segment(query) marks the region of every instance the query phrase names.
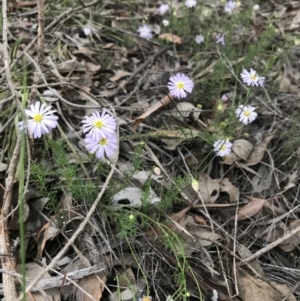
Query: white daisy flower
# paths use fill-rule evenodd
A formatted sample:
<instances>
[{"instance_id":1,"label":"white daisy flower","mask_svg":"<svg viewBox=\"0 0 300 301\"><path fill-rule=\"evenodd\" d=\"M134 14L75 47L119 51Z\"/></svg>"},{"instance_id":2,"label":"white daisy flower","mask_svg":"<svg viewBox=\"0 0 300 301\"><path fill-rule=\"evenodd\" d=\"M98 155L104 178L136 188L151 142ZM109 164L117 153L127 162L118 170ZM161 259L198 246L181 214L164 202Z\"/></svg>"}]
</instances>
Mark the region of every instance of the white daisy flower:
<instances>
[{"instance_id":1,"label":"white daisy flower","mask_svg":"<svg viewBox=\"0 0 300 301\"><path fill-rule=\"evenodd\" d=\"M164 15L169 9L169 5L167 4L162 4L158 9L159 14Z\"/></svg>"},{"instance_id":2,"label":"white daisy flower","mask_svg":"<svg viewBox=\"0 0 300 301\"><path fill-rule=\"evenodd\" d=\"M34 104L30 104L30 109L26 109L25 112L28 118L27 122L28 126L28 130L35 140L45 134L49 134L50 130L54 128L58 125L58 116L52 115L57 111L50 106L46 106L43 102L42 106L39 101ZM19 121L19 129L22 130L26 128L26 123L25 125L23 121Z\"/></svg>"},{"instance_id":3,"label":"white daisy flower","mask_svg":"<svg viewBox=\"0 0 300 301\"><path fill-rule=\"evenodd\" d=\"M236 109L236 115L240 122L241 122L246 125L250 123L256 119L258 115L255 111L255 108L251 106L247 106L241 105Z\"/></svg>"},{"instance_id":4,"label":"white daisy flower","mask_svg":"<svg viewBox=\"0 0 300 301\"><path fill-rule=\"evenodd\" d=\"M106 110L104 109L101 114L99 112L95 112L90 116L85 116L84 120L82 121L83 125L82 127L83 129L83 133L89 132L92 136L94 140L99 140L102 138L106 138L111 135L115 134L116 128L116 122L115 118L108 114Z\"/></svg>"},{"instance_id":5,"label":"white daisy flower","mask_svg":"<svg viewBox=\"0 0 300 301\"><path fill-rule=\"evenodd\" d=\"M221 139L214 142L214 151L216 152L217 156L223 157L226 156L231 153L232 143L230 141L223 139Z\"/></svg>"},{"instance_id":6,"label":"white daisy flower","mask_svg":"<svg viewBox=\"0 0 300 301\"><path fill-rule=\"evenodd\" d=\"M246 69L243 70L241 74L240 74L243 81L247 86L262 86L264 85L265 77L263 77L259 76L257 72L253 69L251 68L249 73Z\"/></svg>"},{"instance_id":7,"label":"white daisy flower","mask_svg":"<svg viewBox=\"0 0 300 301\"><path fill-rule=\"evenodd\" d=\"M196 6L197 2L196 0L186 0L185 3L188 8L191 8Z\"/></svg>"},{"instance_id":8,"label":"white daisy flower","mask_svg":"<svg viewBox=\"0 0 300 301\"><path fill-rule=\"evenodd\" d=\"M168 84L168 87L171 95L178 98L186 98L187 96L187 92L191 93L193 89L194 85L193 81L186 75L182 73L179 73L175 75L170 77Z\"/></svg>"},{"instance_id":9,"label":"white daisy flower","mask_svg":"<svg viewBox=\"0 0 300 301\"><path fill-rule=\"evenodd\" d=\"M84 140L86 145L85 146L88 151L92 154L96 154L94 155L99 159L101 159L105 157L105 156L109 158L113 156L114 156L115 153L117 149L118 141L117 136L114 134L110 136L105 138L103 137L99 137L99 139L94 139L92 135L87 135L85 139Z\"/></svg>"},{"instance_id":10,"label":"white daisy flower","mask_svg":"<svg viewBox=\"0 0 300 301\"><path fill-rule=\"evenodd\" d=\"M202 44L200 43L204 42L204 36L200 34L201 35L197 35L195 38L195 40L197 44Z\"/></svg>"},{"instance_id":11,"label":"white daisy flower","mask_svg":"<svg viewBox=\"0 0 300 301\"><path fill-rule=\"evenodd\" d=\"M153 35L152 34L151 29L149 25L144 24L138 28L138 30L140 37L145 39L148 40L152 39Z\"/></svg>"}]
</instances>

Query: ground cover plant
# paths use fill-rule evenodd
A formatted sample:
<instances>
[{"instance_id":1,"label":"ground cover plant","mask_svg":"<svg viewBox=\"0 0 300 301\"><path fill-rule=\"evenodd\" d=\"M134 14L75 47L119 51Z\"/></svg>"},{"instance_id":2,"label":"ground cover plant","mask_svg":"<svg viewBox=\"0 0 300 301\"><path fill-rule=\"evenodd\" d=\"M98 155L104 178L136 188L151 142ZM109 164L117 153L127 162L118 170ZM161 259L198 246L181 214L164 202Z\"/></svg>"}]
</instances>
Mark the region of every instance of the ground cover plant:
<instances>
[{"instance_id":1,"label":"ground cover plant","mask_svg":"<svg viewBox=\"0 0 300 301\"><path fill-rule=\"evenodd\" d=\"M299 216L299 102L298 98L300 26L298 1L207 1L203 0L161 1L63 1L9 2L2 0L2 34L1 55L3 59L0 101L0 157L1 233L0 237L1 279L0 294L7 300L135 300L144 301L167 300L252 300L296 300L300 299L299 276L300 221Z\"/></svg>"}]
</instances>

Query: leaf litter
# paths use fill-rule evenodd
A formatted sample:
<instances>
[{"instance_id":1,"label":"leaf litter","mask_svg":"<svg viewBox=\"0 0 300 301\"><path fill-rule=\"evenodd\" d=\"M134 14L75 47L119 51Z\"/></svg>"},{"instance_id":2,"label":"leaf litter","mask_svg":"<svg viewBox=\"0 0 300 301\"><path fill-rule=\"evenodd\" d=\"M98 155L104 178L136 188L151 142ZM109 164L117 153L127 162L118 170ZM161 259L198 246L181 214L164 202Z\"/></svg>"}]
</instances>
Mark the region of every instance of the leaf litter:
<instances>
[{"instance_id":1,"label":"leaf litter","mask_svg":"<svg viewBox=\"0 0 300 301\"><path fill-rule=\"evenodd\" d=\"M40 301L51 296L52 300L129 300L133 299L152 300L173 300L180 287L180 298L200 299L200 294L211 300L295 300L300 297L297 281L299 233L282 241L276 248L271 245L299 227L298 172L299 165L298 144L288 138L297 132L295 114L299 108L297 96L299 76L297 34L299 27L299 3L295 1L270 1L263 2L257 11L244 1L230 17L224 14L224 4L214 1L204 1L195 8L184 11L184 2L172 2L172 14L167 15L172 26L162 27L156 1L129 3L81 4L53 3L53 13L46 9L46 23L55 21L45 32L44 45L35 44L25 51L28 55L19 63L15 60L34 37L40 25L35 7L35 3L8 3L9 54L15 63L10 69L18 94L26 85L30 94L30 103L39 98L54 106L63 122L61 132L51 133L51 141L68 141L63 147L68 153L68 160L60 164L60 150L51 147L45 148L43 143L29 140L28 171L38 162L42 165L28 173L22 218L26 233L26 266L28 279L43 271L79 228L99 190L104 184L111 162L106 161L103 166L85 153L81 123L81 118L105 107L115 112L120 128L120 152L117 168L94 214L64 255L56 262L55 271L45 273L41 292L32 289L32 297ZM1 91L0 110L0 184L2 197L9 187L12 197L8 236L14 258L20 262L18 200L20 180L19 168L11 186L7 186L16 138L17 112L15 103L8 100L10 95L5 84ZM246 44L255 45L272 34L271 43L252 60L253 65L261 65L264 77L278 85L266 90L273 95L262 94L262 90L246 90L249 103L257 107L258 120L245 126L233 125L230 115L236 103L245 96L245 91L237 87L235 80L242 68L250 68L248 54L243 50ZM180 102L167 91L168 78L178 71L190 75L195 82L195 92ZM238 33L232 25L232 34L226 33L224 49L210 42L224 29L224 17L228 22L248 8L250 28L241 22ZM218 159L212 152L213 139L222 139L225 132L233 143L231 154ZM135 22L149 21L154 38L150 41L137 36ZM194 37L200 32L188 31L186 22L204 25L195 27L203 29L205 47L195 44ZM32 57L42 71L43 83L32 79L36 68L28 56ZM245 266L242 262L260 250L260 255ZM29 81L24 85L19 76L26 68ZM198 182L196 191L192 189L191 175ZM278 58L271 62L270 44ZM294 38L294 46L286 37L286 31ZM159 167L161 174L155 176L153 167ZM56 279L56 272L69 277ZM229 96L225 104L221 97L225 93ZM180 286L176 274L185 279ZM39 60L43 47L45 60ZM183 262L190 267L180 271ZM235 52L225 50L233 44ZM51 279L59 281L50 288ZM6 45L1 43L1 56ZM52 15L60 15L56 22ZM291 47L291 53L284 52Z\"/></svg>"}]
</instances>

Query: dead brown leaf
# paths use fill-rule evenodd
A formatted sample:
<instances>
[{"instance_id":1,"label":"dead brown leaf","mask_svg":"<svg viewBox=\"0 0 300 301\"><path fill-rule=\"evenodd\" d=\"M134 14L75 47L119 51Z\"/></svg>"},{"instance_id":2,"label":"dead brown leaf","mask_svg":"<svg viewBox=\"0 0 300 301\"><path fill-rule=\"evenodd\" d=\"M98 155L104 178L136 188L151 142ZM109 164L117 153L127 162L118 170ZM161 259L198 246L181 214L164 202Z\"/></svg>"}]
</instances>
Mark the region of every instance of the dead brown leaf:
<instances>
[{"instance_id":1,"label":"dead brown leaf","mask_svg":"<svg viewBox=\"0 0 300 301\"><path fill-rule=\"evenodd\" d=\"M104 291L106 281L106 277L103 272L102 274L101 272L101 277L95 274L89 275L83 278L78 281L78 285L85 291L84 293L81 289L76 288L75 294L77 300L88 301L93 300L93 299L89 297L85 292L89 294L94 298L94 300L101 300L103 289Z\"/></svg>"},{"instance_id":2,"label":"dead brown leaf","mask_svg":"<svg viewBox=\"0 0 300 301\"><path fill-rule=\"evenodd\" d=\"M294 250L300 243L300 235L299 231L296 235L286 240L281 244L278 246L285 252L290 252ZM292 221L289 226L289 230L293 230L298 227L300 226L300 219L295 219L297 220Z\"/></svg>"},{"instance_id":3,"label":"dead brown leaf","mask_svg":"<svg viewBox=\"0 0 300 301\"><path fill-rule=\"evenodd\" d=\"M246 161L248 161L244 164L247 166L250 166L255 165L261 161L265 153L267 146L269 143L274 137L274 135L268 135L264 140L260 142L255 145L253 150L250 156Z\"/></svg>"},{"instance_id":4,"label":"dead brown leaf","mask_svg":"<svg viewBox=\"0 0 300 301\"><path fill-rule=\"evenodd\" d=\"M116 71L114 76L110 78L110 81L116 82L117 81L120 79L124 78L124 77L132 75L130 74L132 73L122 70L118 70Z\"/></svg>"},{"instance_id":5,"label":"dead brown leaf","mask_svg":"<svg viewBox=\"0 0 300 301\"><path fill-rule=\"evenodd\" d=\"M222 159L221 164L232 165L236 162L236 161L241 160L232 152L230 153Z\"/></svg>"},{"instance_id":6,"label":"dead brown leaf","mask_svg":"<svg viewBox=\"0 0 300 301\"><path fill-rule=\"evenodd\" d=\"M182 43L182 39L181 38L177 36L172 34L173 33L164 33L158 36L160 39L164 39L176 44L180 44Z\"/></svg>"},{"instance_id":7,"label":"dead brown leaf","mask_svg":"<svg viewBox=\"0 0 300 301\"><path fill-rule=\"evenodd\" d=\"M267 201L266 199L251 198L251 201L244 207L240 209L239 208L237 220L243 220L251 217L257 214L261 210L263 206Z\"/></svg>"},{"instance_id":8,"label":"dead brown leaf","mask_svg":"<svg viewBox=\"0 0 300 301\"><path fill-rule=\"evenodd\" d=\"M230 202L231 203L237 203L239 199L240 193L238 188L232 184L228 178L224 178L220 183L221 187L221 192L226 192L229 194Z\"/></svg>"},{"instance_id":9,"label":"dead brown leaf","mask_svg":"<svg viewBox=\"0 0 300 301\"><path fill-rule=\"evenodd\" d=\"M245 259L251 256L252 254L250 250L244 245L240 243L236 243L238 244L236 245L239 256L243 259ZM265 276L264 273L263 269L260 264L258 260L256 259L254 259L254 260L248 263L259 275L263 277Z\"/></svg>"},{"instance_id":10,"label":"dead brown leaf","mask_svg":"<svg viewBox=\"0 0 300 301\"><path fill-rule=\"evenodd\" d=\"M220 190L220 186L218 182L218 180L215 180L211 179L209 175L205 174L198 179L198 195L202 200L205 203L211 204L215 202L217 199L219 195Z\"/></svg>"},{"instance_id":11,"label":"dead brown leaf","mask_svg":"<svg viewBox=\"0 0 300 301\"><path fill-rule=\"evenodd\" d=\"M173 99L173 96L169 95L163 96L165 97L161 100L157 102L147 109L147 111L141 115L135 120L133 125L132 126L132 131L136 131L138 127L143 121L146 118L159 109L163 107L168 105Z\"/></svg>"},{"instance_id":12,"label":"dead brown leaf","mask_svg":"<svg viewBox=\"0 0 300 301\"><path fill-rule=\"evenodd\" d=\"M250 142L244 139L239 139L234 141L232 147L232 151L240 158L246 161L247 159L250 155L254 147L253 146Z\"/></svg>"},{"instance_id":13,"label":"dead brown leaf","mask_svg":"<svg viewBox=\"0 0 300 301\"><path fill-rule=\"evenodd\" d=\"M285 296L288 289L286 285L275 286L278 290L276 290L267 283L262 280L247 273L240 268L237 268L237 276L238 280L237 283L239 291L239 297L244 301L262 301L260 300L269 301L281 301ZM293 294L287 298L287 301L297 301ZM273 286L275 282L272 282ZM282 292L282 294L279 293Z\"/></svg>"}]
</instances>

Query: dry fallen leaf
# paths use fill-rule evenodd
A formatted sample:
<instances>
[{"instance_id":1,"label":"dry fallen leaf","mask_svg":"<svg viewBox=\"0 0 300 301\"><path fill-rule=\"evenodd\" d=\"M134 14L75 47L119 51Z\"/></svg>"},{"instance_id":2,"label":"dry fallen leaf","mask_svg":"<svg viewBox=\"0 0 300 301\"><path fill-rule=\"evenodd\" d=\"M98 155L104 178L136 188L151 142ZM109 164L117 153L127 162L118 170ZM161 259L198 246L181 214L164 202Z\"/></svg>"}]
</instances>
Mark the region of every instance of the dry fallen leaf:
<instances>
[{"instance_id":1,"label":"dry fallen leaf","mask_svg":"<svg viewBox=\"0 0 300 301\"><path fill-rule=\"evenodd\" d=\"M84 292L86 292L94 298L94 300L101 300L103 289L104 291L106 281L106 277L103 273L96 275L98 274L92 274L87 276L83 278L78 281L78 284L84 291L74 287L75 294L77 300L87 301L91 301L92 299Z\"/></svg>"},{"instance_id":2,"label":"dry fallen leaf","mask_svg":"<svg viewBox=\"0 0 300 301\"><path fill-rule=\"evenodd\" d=\"M244 245L240 243L237 243L236 247L239 255L242 259L245 259L251 256L252 254L250 250ZM260 264L260 262L256 259L255 259L248 263L260 276L264 277L265 275L263 269Z\"/></svg>"},{"instance_id":3,"label":"dry fallen leaf","mask_svg":"<svg viewBox=\"0 0 300 301\"><path fill-rule=\"evenodd\" d=\"M271 136L267 136L264 140L260 142L255 145L253 150L250 156L246 161L248 161L244 164L247 166L250 166L255 165L261 161L263 157L266 150L267 146L269 143L274 137L274 135L269 135Z\"/></svg>"},{"instance_id":4,"label":"dry fallen leaf","mask_svg":"<svg viewBox=\"0 0 300 301\"><path fill-rule=\"evenodd\" d=\"M272 169L264 165L260 165L256 175L255 175L251 181L253 192L261 192L268 189L271 185L272 179Z\"/></svg>"},{"instance_id":5,"label":"dry fallen leaf","mask_svg":"<svg viewBox=\"0 0 300 301\"><path fill-rule=\"evenodd\" d=\"M198 194L199 198L201 198L204 203L212 204L216 201L219 195L220 190L220 186L218 182L218 180L215 180L211 179L209 175L206 174L199 177L198 182Z\"/></svg>"},{"instance_id":6,"label":"dry fallen leaf","mask_svg":"<svg viewBox=\"0 0 300 301\"><path fill-rule=\"evenodd\" d=\"M300 243L300 233L298 232L295 236L291 237L283 242L283 243L279 245L280 249L281 249L285 252L290 252L294 250ZM300 219L295 219L297 220L292 221L289 226L289 230L293 230L298 227L300 226Z\"/></svg>"},{"instance_id":7,"label":"dry fallen leaf","mask_svg":"<svg viewBox=\"0 0 300 301\"><path fill-rule=\"evenodd\" d=\"M187 117L191 115L194 120L196 120L199 118L201 111L201 110L196 108L193 104L186 102L181 102L177 104L175 108L167 112L167 114L178 119L182 121L184 120L184 117Z\"/></svg>"},{"instance_id":8,"label":"dry fallen leaf","mask_svg":"<svg viewBox=\"0 0 300 301\"><path fill-rule=\"evenodd\" d=\"M132 73L122 70L118 70L116 71L114 76L110 78L110 81L116 82L117 81L120 79L124 78L124 77L132 75L130 74Z\"/></svg>"},{"instance_id":9,"label":"dry fallen leaf","mask_svg":"<svg viewBox=\"0 0 300 301\"><path fill-rule=\"evenodd\" d=\"M263 206L263 205L268 201L264 199L252 198L251 197L251 201L244 207L240 209L239 208L237 220L241 220L246 219L255 215L261 210Z\"/></svg>"},{"instance_id":10,"label":"dry fallen leaf","mask_svg":"<svg viewBox=\"0 0 300 301\"><path fill-rule=\"evenodd\" d=\"M221 187L221 192L226 192L229 194L230 202L231 203L237 203L239 199L240 193L238 188L232 184L228 178L224 178L220 183Z\"/></svg>"},{"instance_id":11,"label":"dry fallen leaf","mask_svg":"<svg viewBox=\"0 0 300 301\"><path fill-rule=\"evenodd\" d=\"M180 44L182 43L182 39L181 38L177 36L172 34L173 33L164 33L158 36L160 39L164 39L176 44Z\"/></svg>"},{"instance_id":12,"label":"dry fallen leaf","mask_svg":"<svg viewBox=\"0 0 300 301\"><path fill-rule=\"evenodd\" d=\"M232 147L232 151L240 158L246 161L253 149L253 144L248 141L243 139L239 139L234 141Z\"/></svg>"},{"instance_id":13,"label":"dry fallen leaf","mask_svg":"<svg viewBox=\"0 0 300 301\"><path fill-rule=\"evenodd\" d=\"M276 285L277 291L272 287L264 281L247 273L240 268L237 268L237 277L238 279L237 283L239 291L239 297L244 301L280 301L284 298L286 294L289 289L286 285ZM296 301L296 299L293 294L287 298L287 301ZM278 293L279 290L282 294ZM273 286L275 282L272 282Z\"/></svg>"},{"instance_id":14,"label":"dry fallen leaf","mask_svg":"<svg viewBox=\"0 0 300 301\"><path fill-rule=\"evenodd\" d=\"M36 301L52 300L53 301L60 301L61 299L59 288L53 288L45 290L47 300L40 292L36 292L32 293L32 295ZM34 262L31 262L26 264L26 277L28 277L28 279L33 279L35 278L37 274L38 274L46 269L42 266L41 266ZM42 277L41 279L44 279L51 278L50 274L47 271ZM31 298L27 298L26 300L32 300ZM17 268L17 269L21 269L21 266Z\"/></svg>"},{"instance_id":15,"label":"dry fallen leaf","mask_svg":"<svg viewBox=\"0 0 300 301\"><path fill-rule=\"evenodd\" d=\"M232 165L237 161L240 159L232 152L230 153L226 156L222 158L221 164Z\"/></svg>"}]
</instances>

